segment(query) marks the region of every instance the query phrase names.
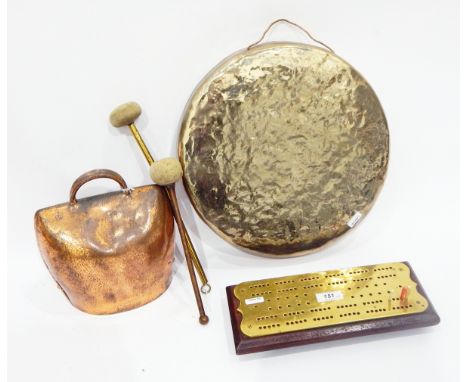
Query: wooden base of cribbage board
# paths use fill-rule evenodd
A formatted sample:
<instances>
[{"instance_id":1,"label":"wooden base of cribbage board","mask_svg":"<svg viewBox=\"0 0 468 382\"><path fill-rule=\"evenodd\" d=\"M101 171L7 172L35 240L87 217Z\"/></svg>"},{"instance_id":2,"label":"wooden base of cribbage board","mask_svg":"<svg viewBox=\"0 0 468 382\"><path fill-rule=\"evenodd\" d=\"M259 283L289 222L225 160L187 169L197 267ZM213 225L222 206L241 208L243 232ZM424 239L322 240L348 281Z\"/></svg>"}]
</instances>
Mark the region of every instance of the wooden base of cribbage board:
<instances>
[{"instance_id":1,"label":"wooden base of cribbage board","mask_svg":"<svg viewBox=\"0 0 468 382\"><path fill-rule=\"evenodd\" d=\"M408 262L375 265L246 282L226 288L236 351L238 355L299 345L434 325L439 323L440 319L426 295Z\"/></svg>"}]
</instances>

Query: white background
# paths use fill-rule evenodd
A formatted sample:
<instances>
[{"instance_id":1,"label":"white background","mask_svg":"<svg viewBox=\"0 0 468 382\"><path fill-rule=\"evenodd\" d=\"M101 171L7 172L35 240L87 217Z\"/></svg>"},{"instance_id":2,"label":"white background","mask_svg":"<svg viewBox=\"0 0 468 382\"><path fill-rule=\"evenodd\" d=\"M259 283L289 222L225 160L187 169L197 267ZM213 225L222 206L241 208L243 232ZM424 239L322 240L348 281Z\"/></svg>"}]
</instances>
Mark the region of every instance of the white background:
<instances>
[{"instance_id":1,"label":"white background","mask_svg":"<svg viewBox=\"0 0 468 382\"><path fill-rule=\"evenodd\" d=\"M115 1L15 1L9 4L8 226L9 308L8 364L10 381L99 381L144 381L164 379L275 381L302 379L365 381L456 381L458 365L458 11L457 1L201 1L195 2ZM281 16L300 23L358 69L373 86L385 110L390 130L391 148L390 165L386 183L372 212L353 232L317 254L286 260L258 258L234 249L213 234L195 214L180 186L179 191L184 217L214 289L205 302L211 321L205 328L199 325L186 267L178 250L171 289L154 302L135 311L99 318L79 312L68 303L46 271L36 246L32 219L36 209L65 201L72 181L83 172L93 168L110 168L120 172L132 187L149 182L146 163L129 135L110 127L106 117L112 108L123 101L137 100L145 110L137 125L158 159L175 153L180 116L191 91L208 70L224 57L256 40L269 22ZM224 286L253 279L406 259L412 264L443 321L436 327L242 356L235 356ZM277 26L269 39L307 41L305 37L288 26ZM81 197L117 188L111 182L94 182L80 191Z\"/></svg>"}]
</instances>

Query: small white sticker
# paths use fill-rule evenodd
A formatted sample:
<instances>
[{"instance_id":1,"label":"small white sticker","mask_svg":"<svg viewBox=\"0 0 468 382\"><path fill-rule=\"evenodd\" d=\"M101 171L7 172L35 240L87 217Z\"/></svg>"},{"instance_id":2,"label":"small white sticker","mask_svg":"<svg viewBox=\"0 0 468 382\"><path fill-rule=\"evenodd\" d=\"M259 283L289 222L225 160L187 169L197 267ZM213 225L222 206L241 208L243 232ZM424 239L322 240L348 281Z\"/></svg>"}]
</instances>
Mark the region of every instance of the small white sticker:
<instances>
[{"instance_id":1,"label":"small white sticker","mask_svg":"<svg viewBox=\"0 0 468 382\"><path fill-rule=\"evenodd\" d=\"M330 292L326 292L318 293L316 294L316 298L319 303L328 302L339 300L343 299L344 297L342 291L328 291Z\"/></svg>"},{"instance_id":2,"label":"small white sticker","mask_svg":"<svg viewBox=\"0 0 468 382\"><path fill-rule=\"evenodd\" d=\"M362 213L358 212L356 212L349 220L347 223L347 225L351 228L352 228L358 223L362 216Z\"/></svg>"},{"instance_id":3,"label":"small white sticker","mask_svg":"<svg viewBox=\"0 0 468 382\"><path fill-rule=\"evenodd\" d=\"M248 298L250 299L245 299L245 304L249 305L263 303L264 301L264 297L262 296L257 296L259 297Z\"/></svg>"}]
</instances>

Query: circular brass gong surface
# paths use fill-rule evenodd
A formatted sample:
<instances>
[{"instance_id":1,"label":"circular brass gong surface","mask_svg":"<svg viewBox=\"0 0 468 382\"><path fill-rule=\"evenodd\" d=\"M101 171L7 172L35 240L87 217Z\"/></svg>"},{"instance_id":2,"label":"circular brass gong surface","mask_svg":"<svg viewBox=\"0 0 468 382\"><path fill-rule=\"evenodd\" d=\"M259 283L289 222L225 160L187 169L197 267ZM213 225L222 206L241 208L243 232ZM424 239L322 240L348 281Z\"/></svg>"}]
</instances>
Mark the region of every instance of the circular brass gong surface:
<instances>
[{"instance_id":1,"label":"circular brass gong surface","mask_svg":"<svg viewBox=\"0 0 468 382\"><path fill-rule=\"evenodd\" d=\"M199 84L188 103L182 124L179 140L179 154L184 172L184 184L195 209L209 226L226 240L244 248L270 255L295 255L308 252L345 233L359 216L364 216L371 206L383 182L387 167L389 150L389 136L385 116L376 95L362 76L346 62L329 51L309 45L293 43L268 43L237 53L221 62Z\"/></svg>"}]
</instances>

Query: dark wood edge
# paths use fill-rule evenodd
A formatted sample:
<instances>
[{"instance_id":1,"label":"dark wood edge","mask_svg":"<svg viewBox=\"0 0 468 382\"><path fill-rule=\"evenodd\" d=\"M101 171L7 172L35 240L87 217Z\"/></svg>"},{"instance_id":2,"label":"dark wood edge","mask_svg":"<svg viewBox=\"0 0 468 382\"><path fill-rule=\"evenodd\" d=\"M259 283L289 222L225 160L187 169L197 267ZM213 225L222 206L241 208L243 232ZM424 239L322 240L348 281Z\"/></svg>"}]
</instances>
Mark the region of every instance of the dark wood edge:
<instances>
[{"instance_id":1,"label":"dark wood edge","mask_svg":"<svg viewBox=\"0 0 468 382\"><path fill-rule=\"evenodd\" d=\"M395 331L436 325L440 322L440 318L426 294L409 263L403 262L409 267L411 279L417 283L417 289L419 293L425 297L428 302L428 308L423 312L393 317L376 319L343 324L319 328L252 338L245 335L241 332L240 327L242 316L237 310L239 303L233 292L235 285L227 286L226 290L235 347L236 353L239 355L294 346L316 343L327 341Z\"/></svg>"}]
</instances>

